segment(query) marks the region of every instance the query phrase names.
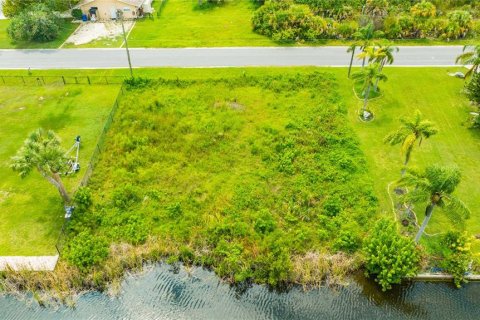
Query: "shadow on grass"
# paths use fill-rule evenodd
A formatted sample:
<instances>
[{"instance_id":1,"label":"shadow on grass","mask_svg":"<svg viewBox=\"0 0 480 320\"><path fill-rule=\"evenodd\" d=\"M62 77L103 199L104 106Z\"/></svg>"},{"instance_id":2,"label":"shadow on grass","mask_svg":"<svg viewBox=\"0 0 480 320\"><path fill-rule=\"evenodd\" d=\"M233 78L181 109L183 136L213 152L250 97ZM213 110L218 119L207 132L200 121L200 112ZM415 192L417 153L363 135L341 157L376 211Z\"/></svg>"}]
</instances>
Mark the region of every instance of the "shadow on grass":
<instances>
[{"instance_id":1,"label":"shadow on grass","mask_svg":"<svg viewBox=\"0 0 480 320\"><path fill-rule=\"evenodd\" d=\"M229 3L224 1L220 2L208 2L208 0L198 0L193 7L193 10L196 11L212 11L216 9L224 6L228 4Z\"/></svg>"},{"instance_id":2,"label":"shadow on grass","mask_svg":"<svg viewBox=\"0 0 480 320\"><path fill-rule=\"evenodd\" d=\"M56 131L57 131L66 127L72 120L72 116L66 112L56 114L50 113L45 117L38 122L39 126L43 128L48 130L49 129Z\"/></svg>"}]
</instances>

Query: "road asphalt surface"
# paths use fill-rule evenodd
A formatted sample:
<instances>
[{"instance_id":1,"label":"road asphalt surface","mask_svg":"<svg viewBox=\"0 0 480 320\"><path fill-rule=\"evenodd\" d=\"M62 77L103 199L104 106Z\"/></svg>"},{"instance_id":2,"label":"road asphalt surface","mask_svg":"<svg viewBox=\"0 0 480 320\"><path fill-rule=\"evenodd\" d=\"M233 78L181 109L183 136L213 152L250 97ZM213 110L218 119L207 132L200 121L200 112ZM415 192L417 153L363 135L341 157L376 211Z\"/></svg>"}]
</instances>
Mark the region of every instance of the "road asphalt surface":
<instances>
[{"instance_id":1,"label":"road asphalt surface","mask_svg":"<svg viewBox=\"0 0 480 320\"><path fill-rule=\"evenodd\" d=\"M184 48L162 49L143 49L135 48L130 50L133 67L237 67L260 66L348 66L350 59L350 54L346 52L346 47L244 47L240 48ZM42 50L0 50L0 69L80 69L123 68L129 67L125 49L58 49L50 50L44 49ZM454 66L455 58L462 50L462 46L410 46L400 47L400 51L395 54L395 66ZM355 59L355 64L361 63Z\"/></svg>"}]
</instances>

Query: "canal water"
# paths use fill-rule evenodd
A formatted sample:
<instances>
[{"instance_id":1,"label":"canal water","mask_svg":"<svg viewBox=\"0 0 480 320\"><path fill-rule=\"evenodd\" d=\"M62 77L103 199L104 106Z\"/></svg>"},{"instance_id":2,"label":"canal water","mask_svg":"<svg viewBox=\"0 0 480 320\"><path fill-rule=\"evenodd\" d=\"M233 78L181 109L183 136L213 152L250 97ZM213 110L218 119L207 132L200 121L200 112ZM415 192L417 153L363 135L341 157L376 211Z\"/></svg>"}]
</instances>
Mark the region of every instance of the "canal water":
<instances>
[{"instance_id":1,"label":"canal water","mask_svg":"<svg viewBox=\"0 0 480 320\"><path fill-rule=\"evenodd\" d=\"M201 269L193 269L189 274L182 268L174 273L171 266L159 265L140 275L127 277L123 284L122 291L118 297L114 298L98 293L90 293L80 297L75 308L63 308L53 309L40 307L35 303L19 300L6 296L0 297L0 320L87 319L111 320L116 319L222 319L357 319L451 319L455 320L472 319L480 319L480 283L471 283L459 290L446 283L432 283L416 282L399 286L387 293L380 292L375 284L358 275L346 288L334 289L324 288L305 292L300 288L295 288L285 292L273 292L262 286L253 286L241 292L220 281L212 272Z\"/></svg>"}]
</instances>

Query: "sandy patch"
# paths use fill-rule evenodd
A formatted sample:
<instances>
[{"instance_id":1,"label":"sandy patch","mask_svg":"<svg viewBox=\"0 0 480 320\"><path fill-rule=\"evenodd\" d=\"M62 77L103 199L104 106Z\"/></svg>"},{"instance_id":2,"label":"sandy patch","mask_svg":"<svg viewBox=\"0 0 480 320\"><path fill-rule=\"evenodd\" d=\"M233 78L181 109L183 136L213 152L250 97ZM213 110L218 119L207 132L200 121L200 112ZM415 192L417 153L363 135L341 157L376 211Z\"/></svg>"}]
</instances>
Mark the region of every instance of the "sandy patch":
<instances>
[{"instance_id":1,"label":"sandy patch","mask_svg":"<svg viewBox=\"0 0 480 320\"><path fill-rule=\"evenodd\" d=\"M76 45L80 45L89 43L93 41L105 38L114 39L122 35L122 28L121 24L117 22L112 21L110 22L90 22L84 23L67 39L65 43L70 43ZM133 25L133 21L125 21L124 23L126 32L128 32Z\"/></svg>"}]
</instances>

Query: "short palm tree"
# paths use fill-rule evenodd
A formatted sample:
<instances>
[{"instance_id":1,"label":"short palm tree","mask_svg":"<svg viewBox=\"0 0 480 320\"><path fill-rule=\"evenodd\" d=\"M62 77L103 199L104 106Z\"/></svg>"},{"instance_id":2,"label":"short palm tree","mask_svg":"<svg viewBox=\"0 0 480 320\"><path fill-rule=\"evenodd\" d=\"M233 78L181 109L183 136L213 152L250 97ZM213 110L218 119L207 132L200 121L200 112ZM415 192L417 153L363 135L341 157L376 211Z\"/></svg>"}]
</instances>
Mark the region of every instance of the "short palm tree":
<instances>
[{"instance_id":1,"label":"short palm tree","mask_svg":"<svg viewBox=\"0 0 480 320\"><path fill-rule=\"evenodd\" d=\"M401 150L404 157L404 167L402 170L402 177L405 173L405 169L409 161L416 142L418 141L418 146L421 146L423 139L427 139L438 133L438 130L433 122L423 119L421 112L417 110L412 118L404 118L400 119L401 123L402 123L399 129L388 134L384 139L384 143L387 143L393 146L399 144L402 146Z\"/></svg>"},{"instance_id":2,"label":"short palm tree","mask_svg":"<svg viewBox=\"0 0 480 320\"><path fill-rule=\"evenodd\" d=\"M363 109L362 110L364 115L367 110L367 106L370 93L371 89L374 85L374 82L378 80L386 82L387 78L379 69L378 63L373 63L362 69L352 74L352 78L356 83L360 83L362 86L362 91L364 99Z\"/></svg>"},{"instance_id":3,"label":"short palm tree","mask_svg":"<svg viewBox=\"0 0 480 320\"><path fill-rule=\"evenodd\" d=\"M441 207L451 220L457 220L469 218L470 212L463 202L453 195L454 192L461 180L461 175L458 167L442 167L433 165L426 168L424 172L410 171L399 181L399 186L408 186L412 188L405 196L407 202L413 203L426 202L425 218L415 238L417 244L425 230L428 223L432 216L435 207Z\"/></svg>"},{"instance_id":4,"label":"short palm tree","mask_svg":"<svg viewBox=\"0 0 480 320\"><path fill-rule=\"evenodd\" d=\"M456 59L456 64L460 63L464 65L471 65L470 69L466 72L465 77L466 78L470 76L474 73L476 73L480 71L480 45L476 45L474 46L470 45L466 45L463 49L463 53L459 55Z\"/></svg>"},{"instance_id":5,"label":"short palm tree","mask_svg":"<svg viewBox=\"0 0 480 320\"><path fill-rule=\"evenodd\" d=\"M35 169L54 186L56 187L65 203L68 204L71 199L63 184L60 173L68 171L68 159L60 145L60 139L52 130L46 131L42 129L38 129L31 133L17 153L12 159L11 168L19 173L22 178L28 176L31 171Z\"/></svg>"}]
</instances>

